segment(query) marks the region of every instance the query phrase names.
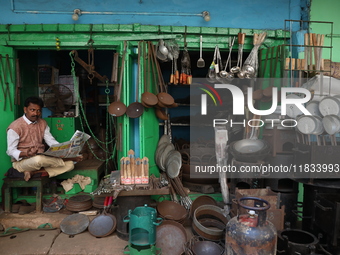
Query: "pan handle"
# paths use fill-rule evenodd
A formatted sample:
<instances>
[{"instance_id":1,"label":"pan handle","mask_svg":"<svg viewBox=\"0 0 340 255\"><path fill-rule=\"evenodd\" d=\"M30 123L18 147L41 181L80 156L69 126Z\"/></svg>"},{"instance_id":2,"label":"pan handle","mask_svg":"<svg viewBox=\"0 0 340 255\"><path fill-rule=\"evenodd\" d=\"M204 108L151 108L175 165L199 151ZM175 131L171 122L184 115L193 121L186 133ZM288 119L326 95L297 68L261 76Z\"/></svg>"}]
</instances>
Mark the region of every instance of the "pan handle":
<instances>
[{"instance_id":1,"label":"pan handle","mask_svg":"<svg viewBox=\"0 0 340 255\"><path fill-rule=\"evenodd\" d=\"M160 217L155 219L157 220L154 222L153 221L153 225L158 226L163 222L163 218Z\"/></svg>"}]
</instances>

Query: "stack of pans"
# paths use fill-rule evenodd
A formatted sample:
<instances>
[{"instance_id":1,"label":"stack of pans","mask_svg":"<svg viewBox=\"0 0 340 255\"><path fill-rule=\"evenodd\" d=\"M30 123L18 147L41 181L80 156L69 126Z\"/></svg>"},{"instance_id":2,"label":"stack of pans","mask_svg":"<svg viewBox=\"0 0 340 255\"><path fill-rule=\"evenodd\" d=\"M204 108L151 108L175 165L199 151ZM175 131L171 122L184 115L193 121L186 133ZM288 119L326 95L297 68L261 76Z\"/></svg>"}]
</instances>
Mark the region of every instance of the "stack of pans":
<instances>
[{"instance_id":1,"label":"stack of pans","mask_svg":"<svg viewBox=\"0 0 340 255\"><path fill-rule=\"evenodd\" d=\"M67 203L66 204L66 209L69 209L67 210L75 212L84 211L90 209L92 206L92 197L89 195L76 195L69 198Z\"/></svg>"},{"instance_id":2,"label":"stack of pans","mask_svg":"<svg viewBox=\"0 0 340 255\"><path fill-rule=\"evenodd\" d=\"M179 174L182 163L181 155L179 151L175 150L175 146L171 143L170 136L165 134L160 138L156 151L155 157L155 161L160 170L166 172L170 178L174 178L178 176Z\"/></svg>"},{"instance_id":3,"label":"stack of pans","mask_svg":"<svg viewBox=\"0 0 340 255\"><path fill-rule=\"evenodd\" d=\"M92 202L93 207L100 209L103 209L104 207L104 205L105 197L101 197L97 196L93 199L93 204Z\"/></svg>"}]
</instances>

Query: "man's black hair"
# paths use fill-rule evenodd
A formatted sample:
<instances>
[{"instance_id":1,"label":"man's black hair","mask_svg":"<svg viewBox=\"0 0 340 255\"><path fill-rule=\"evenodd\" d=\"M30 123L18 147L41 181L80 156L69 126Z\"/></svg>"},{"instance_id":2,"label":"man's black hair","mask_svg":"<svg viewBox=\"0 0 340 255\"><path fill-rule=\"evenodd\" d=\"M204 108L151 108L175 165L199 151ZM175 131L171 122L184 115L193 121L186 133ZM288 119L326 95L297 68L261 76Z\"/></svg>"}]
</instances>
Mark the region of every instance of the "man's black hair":
<instances>
[{"instance_id":1,"label":"man's black hair","mask_svg":"<svg viewBox=\"0 0 340 255\"><path fill-rule=\"evenodd\" d=\"M40 97L34 96L33 96L26 98L26 99L24 103L24 107L28 107L30 103L38 105L42 108L44 107L44 103L43 101Z\"/></svg>"}]
</instances>

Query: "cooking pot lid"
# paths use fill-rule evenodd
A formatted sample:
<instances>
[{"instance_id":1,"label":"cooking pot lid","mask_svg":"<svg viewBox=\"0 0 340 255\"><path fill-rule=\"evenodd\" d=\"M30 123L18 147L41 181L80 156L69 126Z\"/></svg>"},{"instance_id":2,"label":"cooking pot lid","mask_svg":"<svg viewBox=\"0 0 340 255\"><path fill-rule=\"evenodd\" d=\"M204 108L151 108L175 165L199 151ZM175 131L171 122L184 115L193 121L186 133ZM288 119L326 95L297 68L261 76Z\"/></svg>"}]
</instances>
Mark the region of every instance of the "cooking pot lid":
<instances>
[{"instance_id":1,"label":"cooking pot lid","mask_svg":"<svg viewBox=\"0 0 340 255\"><path fill-rule=\"evenodd\" d=\"M86 230L89 225L89 217L83 214L73 214L64 218L60 224L60 228L63 233L70 235L75 235L81 233Z\"/></svg>"}]
</instances>

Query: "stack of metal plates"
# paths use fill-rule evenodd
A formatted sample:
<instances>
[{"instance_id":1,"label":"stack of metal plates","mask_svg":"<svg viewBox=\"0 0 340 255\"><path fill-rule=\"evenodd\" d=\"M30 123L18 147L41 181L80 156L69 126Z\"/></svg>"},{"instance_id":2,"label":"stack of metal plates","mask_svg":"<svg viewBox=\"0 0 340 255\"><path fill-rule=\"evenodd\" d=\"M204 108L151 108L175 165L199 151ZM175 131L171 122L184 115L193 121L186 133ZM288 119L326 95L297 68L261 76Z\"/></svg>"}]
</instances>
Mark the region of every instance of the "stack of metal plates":
<instances>
[{"instance_id":1,"label":"stack of metal plates","mask_svg":"<svg viewBox=\"0 0 340 255\"><path fill-rule=\"evenodd\" d=\"M92 206L92 197L89 195L76 195L71 197L70 197L67 203L66 204L66 209L69 209L67 210L75 212L84 211L90 209Z\"/></svg>"}]
</instances>

